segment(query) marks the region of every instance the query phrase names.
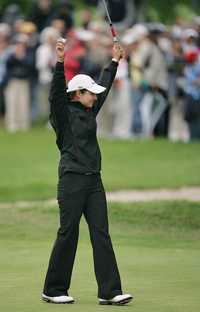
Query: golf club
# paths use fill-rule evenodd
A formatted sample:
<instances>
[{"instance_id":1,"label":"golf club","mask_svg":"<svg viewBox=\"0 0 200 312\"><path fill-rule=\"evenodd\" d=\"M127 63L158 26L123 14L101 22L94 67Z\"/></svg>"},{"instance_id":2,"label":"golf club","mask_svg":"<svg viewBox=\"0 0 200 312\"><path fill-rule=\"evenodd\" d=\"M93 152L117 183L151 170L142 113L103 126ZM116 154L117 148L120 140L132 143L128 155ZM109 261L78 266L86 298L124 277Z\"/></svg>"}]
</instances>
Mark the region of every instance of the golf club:
<instances>
[{"instance_id":1,"label":"golf club","mask_svg":"<svg viewBox=\"0 0 200 312\"><path fill-rule=\"evenodd\" d=\"M110 27L113 38L113 40L115 43L118 42L117 34L115 29L112 23L110 15L108 9L106 2L106 0L102 0L103 3L105 8L106 13Z\"/></svg>"}]
</instances>

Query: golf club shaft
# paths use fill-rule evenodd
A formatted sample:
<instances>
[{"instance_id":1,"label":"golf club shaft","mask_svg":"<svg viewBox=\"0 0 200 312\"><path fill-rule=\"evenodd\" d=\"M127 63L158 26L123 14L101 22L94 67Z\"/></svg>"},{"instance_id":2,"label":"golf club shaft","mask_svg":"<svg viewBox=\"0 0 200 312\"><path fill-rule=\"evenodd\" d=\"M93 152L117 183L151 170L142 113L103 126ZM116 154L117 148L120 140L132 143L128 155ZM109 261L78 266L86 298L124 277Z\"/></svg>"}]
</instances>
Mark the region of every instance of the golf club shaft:
<instances>
[{"instance_id":1,"label":"golf club shaft","mask_svg":"<svg viewBox=\"0 0 200 312\"><path fill-rule=\"evenodd\" d=\"M112 35L113 36L113 40L114 42L118 42L117 34L115 29L112 23L110 15L108 9L107 5L105 0L102 0L105 8L106 13L109 23Z\"/></svg>"}]
</instances>

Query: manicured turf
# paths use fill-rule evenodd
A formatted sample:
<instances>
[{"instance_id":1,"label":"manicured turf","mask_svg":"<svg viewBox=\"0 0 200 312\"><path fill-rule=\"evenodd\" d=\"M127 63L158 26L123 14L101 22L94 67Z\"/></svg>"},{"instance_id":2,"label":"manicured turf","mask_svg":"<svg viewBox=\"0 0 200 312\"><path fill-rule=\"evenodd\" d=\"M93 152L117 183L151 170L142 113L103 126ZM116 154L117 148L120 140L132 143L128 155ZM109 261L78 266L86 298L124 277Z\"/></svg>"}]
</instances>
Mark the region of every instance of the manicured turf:
<instances>
[{"instance_id":1,"label":"manicured turf","mask_svg":"<svg viewBox=\"0 0 200 312\"><path fill-rule=\"evenodd\" d=\"M166 140L144 141L138 141L100 140L103 162L103 167L102 174L105 184L106 190L130 189L135 188L144 189L168 187L175 187L200 185L200 143L194 143L189 144L179 143L171 143ZM0 187L0 201L12 201L24 199L40 199L56 197L57 169L59 155L55 145L55 137L53 131L50 131L45 128L37 128L27 133L19 133L12 135L0 130L0 170L1 174Z\"/></svg>"},{"instance_id":2,"label":"manicured turf","mask_svg":"<svg viewBox=\"0 0 200 312\"><path fill-rule=\"evenodd\" d=\"M62 305L57 306L44 303L40 301L40 296L49 255L53 242L58 224L58 214L57 207L41 207L37 206L30 208L0 208L0 244L1 248L0 261L0 311L12 312L63 311L89 312L106 310L113 311L120 311L124 310L142 312L200 312L199 290L200 268L199 264L200 254L200 203L180 202L152 202L150 203L124 204L115 204L109 205L110 230L120 269L124 290L134 294L136 300L127 307L102 307L97 305L96 293L97 289L93 271L92 253L86 224L82 221L81 225L79 245L70 292L77 300L76 304L69 306Z\"/></svg>"}]
</instances>

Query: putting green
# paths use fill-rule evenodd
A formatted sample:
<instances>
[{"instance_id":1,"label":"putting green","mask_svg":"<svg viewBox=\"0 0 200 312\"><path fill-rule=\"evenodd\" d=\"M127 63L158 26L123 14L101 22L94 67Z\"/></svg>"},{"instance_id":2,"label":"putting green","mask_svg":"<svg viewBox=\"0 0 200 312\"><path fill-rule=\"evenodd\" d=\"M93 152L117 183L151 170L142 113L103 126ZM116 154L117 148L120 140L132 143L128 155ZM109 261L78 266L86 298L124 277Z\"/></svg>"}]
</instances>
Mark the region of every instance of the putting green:
<instances>
[{"instance_id":1,"label":"putting green","mask_svg":"<svg viewBox=\"0 0 200 312\"><path fill-rule=\"evenodd\" d=\"M200 204L184 203L161 203L141 203L136 205L113 205L109 208L110 224L110 230L119 266L124 291L132 293L136 299L128 305L127 310L141 312L200 312L199 290L200 268L199 264L200 254L200 235L199 226ZM1 248L0 263L0 311L12 312L59 311L69 310L78 312L87 311L101 311L107 309L114 312L117 308L120 312L125 307L102 307L97 304L97 288L93 270L92 252L85 220L81 222L79 243L70 292L76 300L75 304L70 306L62 305L55 306L51 304L43 303L40 299L44 278L46 272L49 255L58 225L57 207L34 207L32 208L0 208L0 244ZM176 217L170 218L170 215L166 215L166 211L172 211L172 207L176 216L178 216L177 211L183 211L184 217L178 222ZM115 212L121 208L121 215ZM127 213L127 218L121 216ZM136 216L136 222L134 222L134 216Z\"/></svg>"}]
</instances>

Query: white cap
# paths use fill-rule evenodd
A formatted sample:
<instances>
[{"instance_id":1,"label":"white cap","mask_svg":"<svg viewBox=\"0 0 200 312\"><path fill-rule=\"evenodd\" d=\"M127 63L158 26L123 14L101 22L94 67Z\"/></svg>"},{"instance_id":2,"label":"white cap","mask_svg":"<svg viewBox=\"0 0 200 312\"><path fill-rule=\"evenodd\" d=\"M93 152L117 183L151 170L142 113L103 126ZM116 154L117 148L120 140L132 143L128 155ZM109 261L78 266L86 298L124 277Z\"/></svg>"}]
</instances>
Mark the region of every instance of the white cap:
<instances>
[{"instance_id":1,"label":"white cap","mask_svg":"<svg viewBox=\"0 0 200 312\"><path fill-rule=\"evenodd\" d=\"M138 35L138 39L140 36L147 36L148 34L148 30L146 26L142 24L135 24L132 28L132 29L134 32L137 37Z\"/></svg>"},{"instance_id":2,"label":"white cap","mask_svg":"<svg viewBox=\"0 0 200 312\"><path fill-rule=\"evenodd\" d=\"M126 32L122 39L122 43L126 45L128 45L136 42L140 40L144 37L148 35L148 31L146 26L142 24L135 24L133 27L126 31Z\"/></svg>"},{"instance_id":3,"label":"white cap","mask_svg":"<svg viewBox=\"0 0 200 312\"><path fill-rule=\"evenodd\" d=\"M183 36L183 32L184 32L182 28L179 26L176 25L172 27L171 34L173 38L177 39L181 39Z\"/></svg>"},{"instance_id":4,"label":"white cap","mask_svg":"<svg viewBox=\"0 0 200 312\"><path fill-rule=\"evenodd\" d=\"M185 29L183 33L183 38L186 39L191 37L196 38L198 37L198 32L195 30L191 28L187 28L189 29Z\"/></svg>"},{"instance_id":5,"label":"white cap","mask_svg":"<svg viewBox=\"0 0 200 312\"><path fill-rule=\"evenodd\" d=\"M122 43L126 45L129 45L138 41L138 39L139 39L137 35L133 29L129 29L131 30L128 30L122 38Z\"/></svg>"},{"instance_id":6,"label":"white cap","mask_svg":"<svg viewBox=\"0 0 200 312\"><path fill-rule=\"evenodd\" d=\"M87 42L92 41L95 37L94 33L92 31L81 29L77 29L76 34L77 38L81 41Z\"/></svg>"},{"instance_id":7,"label":"white cap","mask_svg":"<svg viewBox=\"0 0 200 312\"><path fill-rule=\"evenodd\" d=\"M75 76L69 81L68 86L67 93L72 92L77 90L81 90L85 89L95 94L99 94L105 91L106 89L106 88L102 86L97 84L90 76L83 74L79 74Z\"/></svg>"}]
</instances>

